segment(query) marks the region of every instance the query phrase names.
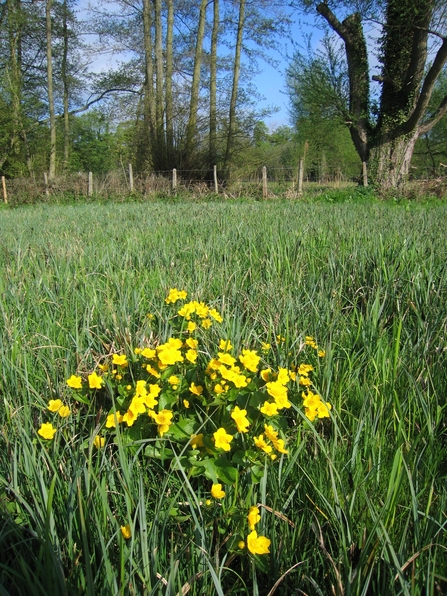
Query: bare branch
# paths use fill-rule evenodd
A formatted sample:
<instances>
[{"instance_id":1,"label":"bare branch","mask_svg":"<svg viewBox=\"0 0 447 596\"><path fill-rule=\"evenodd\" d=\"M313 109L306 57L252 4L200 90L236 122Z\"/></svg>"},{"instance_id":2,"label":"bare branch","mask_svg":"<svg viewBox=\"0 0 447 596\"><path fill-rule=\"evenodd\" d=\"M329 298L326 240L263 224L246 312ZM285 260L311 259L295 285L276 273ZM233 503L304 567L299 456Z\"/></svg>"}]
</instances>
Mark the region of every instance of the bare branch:
<instances>
[{"instance_id":1,"label":"bare branch","mask_svg":"<svg viewBox=\"0 0 447 596\"><path fill-rule=\"evenodd\" d=\"M436 82L447 60L447 39L444 40L437 53L434 61L425 78L416 106L407 122L402 126L406 132L411 132L418 126L419 122L424 115L428 107L431 96Z\"/></svg>"},{"instance_id":2,"label":"bare branch","mask_svg":"<svg viewBox=\"0 0 447 596\"><path fill-rule=\"evenodd\" d=\"M382 83L390 85L394 88L396 88L396 84L394 80L390 77L385 75L372 75L372 80Z\"/></svg>"},{"instance_id":3,"label":"bare branch","mask_svg":"<svg viewBox=\"0 0 447 596\"><path fill-rule=\"evenodd\" d=\"M108 94L114 92L121 92L139 94L140 92L133 89L121 88L113 88L107 90L103 92L97 97L93 99L88 101L85 105L79 108L72 110L67 113L70 115L74 115L83 112L87 110L93 105L101 100ZM46 119L40 120L32 125L35 126L41 124L46 124L51 120L47 117ZM64 116L64 114L59 114L54 117L61 120Z\"/></svg>"},{"instance_id":4,"label":"bare branch","mask_svg":"<svg viewBox=\"0 0 447 596\"><path fill-rule=\"evenodd\" d=\"M419 134L421 135L426 133L430 131L440 120L447 112L447 96L445 96L440 104L437 109L433 117L428 121L419 127Z\"/></svg>"}]
</instances>

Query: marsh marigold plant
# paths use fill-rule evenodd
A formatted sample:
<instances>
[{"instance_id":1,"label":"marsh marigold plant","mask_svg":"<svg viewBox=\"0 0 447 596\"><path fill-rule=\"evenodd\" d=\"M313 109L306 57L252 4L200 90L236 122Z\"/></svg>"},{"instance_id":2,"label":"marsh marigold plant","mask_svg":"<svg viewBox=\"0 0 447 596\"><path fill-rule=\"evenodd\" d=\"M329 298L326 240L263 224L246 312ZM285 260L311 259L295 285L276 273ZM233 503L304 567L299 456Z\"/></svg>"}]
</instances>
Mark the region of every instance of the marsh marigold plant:
<instances>
[{"instance_id":1,"label":"marsh marigold plant","mask_svg":"<svg viewBox=\"0 0 447 596\"><path fill-rule=\"evenodd\" d=\"M298 423L297 410L302 409L309 422L330 417L331 405L320 396L313 382L314 363L293 363L275 369L268 365L269 354L282 349L284 338L279 336L270 343L262 342L259 347L245 346L239 351L228 337L220 337L213 352L209 348L208 331L224 320L216 308L197 300L187 301L187 291L172 288L165 300L166 322L171 327L171 333L167 340L135 345L132 354L119 350L101 360L95 370L84 376L73 374L66 381L74 399L90 406L102 403L98 415L102 425L92 441L99 452L114 443L118 431L127 444L146 442L143 455L168 462L174 460L191 479L197 477L211 512L213 503L222 508L220 517L224 517L227 498L232 500L232 513L236 504L242 515L232 517L233 550L245 550L254 555L269 554L270 540L259 534L255 526L262 523L261 511L250 500L267 467L277 465L278 458L287 457L290 422ZM301 345L312 350L311 359L315 363L324 353L313 338L306 336ZM71 412L60 400L52 400L47 408L59 419ZM47 441L51 440L57 431L50 422L42 425L39 434ZM147 323L153 325L154 318L152 314Z\"/></svg>"}]
</instances>

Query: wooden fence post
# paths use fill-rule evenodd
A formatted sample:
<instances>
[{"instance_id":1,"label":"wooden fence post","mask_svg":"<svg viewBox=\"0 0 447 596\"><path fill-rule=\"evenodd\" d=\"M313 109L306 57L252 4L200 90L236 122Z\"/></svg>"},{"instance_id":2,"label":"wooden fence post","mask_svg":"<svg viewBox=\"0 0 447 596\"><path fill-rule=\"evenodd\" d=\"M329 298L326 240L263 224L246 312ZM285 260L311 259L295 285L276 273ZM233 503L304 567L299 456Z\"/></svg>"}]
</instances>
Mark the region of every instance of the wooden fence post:
<instances>
[{"instance_id":1,"label":"wooden fence post","mask_svg":"<svg viewBox=\"0 0 447 596\"><path fill-rule=\"evenodd\" d=\"M215 193L218 194L218 186L217 171L217 167L215 164L214 166L213 172L214 176L214 185Z\"/></svg>"},{"instance_id":2,"label":"wooden fence post","mask_svg":"<svg viewBox=\"0 0 447 596\"><path fill-rule=\"evenodd\" d=\"M88 177L88 196L92 196L93 194L93 176L92 172L89 172Z\"/></svg>"},{"instance_id":3,"label":"wooden fence post","mask_svg":"<svg viewBox=\"0 0 447 596\"><path fill-rule=\"evenodd\" d=\"M362 162L362 169L363 181L363 185L364 187L368 187L368 181L367 170L367 166L366 162Z\"/></svg>"},{"instance_id":4,"label":"wooden fence post","mask_svg":"<svg viewBox=\"0 0 447 596\"><path fill-rule=\"evenodd\" d=\"M268 197L267 175L267 170L266 166L263 166L262 171L262 183L263 195L263 199L267 199Z\"/></svg>"},{"instance_id":5,"label":"wooden fence post","mask_svg":"<svg viewBox=\"0 0 447 596\"><path fill-rule=\"evenodd\" d=\"M133 173L132 164L130 163L128 164L129 180L130 192L133 193L134 189L134 184Z\"/></svg>"},{"instance_id":6,"label":"wooden fence post","mask_svg":"<svg viewBox=\"0 0 447 596\"><path fill-rule=\"evenodd\" d=\"M45 189L45 193L48 198L49 194L48 177L48 176L46 172L44 172L44 179Z\"/></svg>"},{"instance_id":7,"label":"wooden fence post","mask_svg":"<svg viewBox=\"0 0 447 596\"><path fill-rule=\"evenodd\" d=\"M304 159L302 156L299 160L298 175L298 195L301 196L303 192L303 185L304 165Z\"/></svg>"},{"instance_id":8,"label":"wooden fence post","mask_svg":"<svg viewBox=\"0 0 447 596\"><path fill-rule=\"evenodd\" d=\"M5 176L2 176L2 183L3 193L4 203L8 203L7 196L7 192L6 185Z\"/></svg>"},{"instance_id":9,"label":"wooden fence post","mask_svg":"<svg viewBox=\"0 0 447 596\"><path fill-rule=\"evenodd\" d=\"M172 189L175 190L177 185L177 171L175 167L172 172Z\"/></svg>"}]
</instances>

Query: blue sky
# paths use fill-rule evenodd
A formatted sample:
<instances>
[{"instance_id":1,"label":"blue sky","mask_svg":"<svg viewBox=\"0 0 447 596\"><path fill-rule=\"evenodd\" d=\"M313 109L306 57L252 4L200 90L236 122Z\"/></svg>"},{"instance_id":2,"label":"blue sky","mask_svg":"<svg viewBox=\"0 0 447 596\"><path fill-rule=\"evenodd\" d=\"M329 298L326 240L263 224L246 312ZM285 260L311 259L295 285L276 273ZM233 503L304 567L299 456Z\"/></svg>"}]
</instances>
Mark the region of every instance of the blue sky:
<instances>
[{"instance_id":1,"label":"blue sky","mask_svg":"<svg viewBox=\"0 0 447 596\"><path fill-rule=\"evenodd\" d=\"M290 124L288 110L289 102L285 87L285 73L288 66L288 61L293 54L294 48L300 45L306 45L306 36L312 34L312 45L316 46L322 36L322 31L308 22L304 23L298 19L303 16L296 13L291 15L292 22L291 31L291 36L280 40L278 51L270 51L269 55L279 63L274 67L263 61L259 62L260 73L255 76L252 81L255 85L258 91L265 99L258 103L260 108L266 108L270 106L276 106L279 110L264 120L271 130L282 125ZM115 55L105 54L96 58L91 65L91 69L96 72L113 67L119 58ZM81 18L86 16L84 12L90 2L94 7L96 2L87 0L80 0L77 5ZM322 20L315 15L315 20L308 16L307 20L322 25ZM121 56L122 60L126 56Z\"/></svg>"}]
</instances>

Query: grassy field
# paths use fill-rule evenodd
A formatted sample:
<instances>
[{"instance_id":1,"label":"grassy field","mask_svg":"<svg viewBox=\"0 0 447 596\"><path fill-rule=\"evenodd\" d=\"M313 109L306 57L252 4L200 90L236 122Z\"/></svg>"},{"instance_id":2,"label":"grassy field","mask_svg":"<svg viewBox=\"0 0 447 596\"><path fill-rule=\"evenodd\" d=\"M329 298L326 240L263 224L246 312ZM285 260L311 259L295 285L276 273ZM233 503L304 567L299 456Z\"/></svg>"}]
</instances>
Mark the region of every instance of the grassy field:
<instances>
[{"instance_id":1,"label":"grassy field","mask_svg":"<svg viewBox=\"0 0 447 596\"><path fill-rule=\"evenodd\" d=\"M443 594L447 592L447 254L446 235L447 205L396 205L373 202L333 204L276 202L44 205L0 210L0 521L0 594L29 595L191 594L336 595ZM288 366L301 360L304 336L314 336L326 355L315 360L315 383L321 396L332 405L331 419L309 421L298 398L288 412L286 435L289 454L279 458L249 490L252 503L259 503L262 517L258 530L271 539L270 554L254 555L232 546L231 536L240 521L228 500L238 493L229 483L226 499L206 505L210 483L194 482L180 468L146 455L144 441L133 444L110 438L101 450L93 447L91 435L103 427L107 411L75 402L65 381L73 374L88 374L103 354L124 351L129 355L144 342L167 340L163 301L172 287L187 290L191 297L209 303L223 314L223 323L212 327L203 344L210 354L220 338L230 338L236 353L268 341L273 347L269 357L273 366ZM55 439L44 441L36 431L48 419L48 400L60 398L71 406L71 415L59 421ZM126 540L119 528L128 524L132 535ZM156 314L151 328L147 313Z\"/></svg>"}]
</instances>

